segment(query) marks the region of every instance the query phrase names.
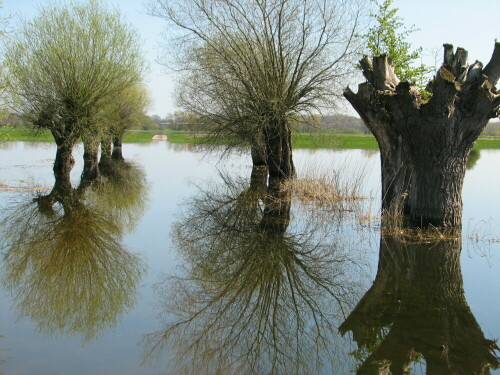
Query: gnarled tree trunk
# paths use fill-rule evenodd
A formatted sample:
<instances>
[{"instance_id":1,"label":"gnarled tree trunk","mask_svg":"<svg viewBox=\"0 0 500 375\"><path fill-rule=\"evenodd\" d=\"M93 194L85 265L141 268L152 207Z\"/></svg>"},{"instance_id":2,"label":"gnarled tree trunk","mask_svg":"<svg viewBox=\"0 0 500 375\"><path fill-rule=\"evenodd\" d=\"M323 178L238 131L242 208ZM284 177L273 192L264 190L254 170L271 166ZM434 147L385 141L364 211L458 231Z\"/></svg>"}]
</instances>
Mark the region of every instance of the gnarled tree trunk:
<instances>
[{"instance_id":1,"label":"gnarled tree trunk","mask_svg":"<svg viewBox=\"0 0 500 375\"><path fill-rule=\"evenodd\" d=\"M372 104L378 102L377 93L373 88L369 82L359 85L358 93L354 94L348 87L344 93L344 95L360 115L366 125L375 137L379 145L381 162L382 200L382 211L385 217L396 217L408 212L408 203L407 198L409 194L412 165L407 148L393 120L389 110L383 106L375 106ZM368 59L363 59L369 64Z\"/></svg>"},{"instance_id":2,"label":"gnarled tree trunk","mask_svg":"<svg viewBox=\"0 0 500 375\"><path fill-rule=\"evenodd\" d=\"M54 163L53 169L55 180L55 185L59 186L71 186L70 174L73 167L75 163L72 153L76 140L72 139L69 137L64 137L60 136L56 131L52 131L57 147L56 155Z\"/></svg>"},{"instance_id":3,"label":"gnarled tree trunk","mask_svg":"<svg viewBox=\"0 0 500 375\"><path fill-rule=\"evenodd\" d=\"M344 94L376 137L381 151L383 206L386 211L403 213L405 206L413 225L423 227L430 225L442 227L460 227L462 218L462 206L461 193L468 155L478 137L490 118L499 116L500 96L494 86L500 75L500 43L496 43L492 58L485 69L479 61L470 66L466 64L467 52L459 47L454 54L452 45L444 45L444 63L427 89L433 93L429 103L424 102L418 90L407 82L400 82L394 71L391 60L384 55L370 59L366 57L360 62L368 82L360 85L356 95L348 87ZM407 205L400 203L407 195Z\"/></svg>"}]
</instances>

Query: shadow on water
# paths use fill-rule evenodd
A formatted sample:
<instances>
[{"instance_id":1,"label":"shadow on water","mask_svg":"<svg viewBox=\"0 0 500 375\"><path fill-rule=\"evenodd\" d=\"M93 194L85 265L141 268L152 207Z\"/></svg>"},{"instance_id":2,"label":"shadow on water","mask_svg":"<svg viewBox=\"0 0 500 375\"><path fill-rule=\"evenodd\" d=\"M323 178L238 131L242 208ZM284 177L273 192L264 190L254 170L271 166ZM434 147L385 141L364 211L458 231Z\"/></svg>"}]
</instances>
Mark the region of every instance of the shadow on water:
<instances>
[{"instance_id":1,"label":"shadow on water","mask_svg":"<svg viewBox=\"0 0 500 375\"><path fill-rule=\"evenodd\" d=\"M0 223L3 234L3 261L0 280L13 297L14 309L19 318L29 317L40 332L50 334L65 334L81 336L84 341L95 338L105 330L114 326L121 315L135 304L136 289L145 269L143 262L135 255L128 252L121 243L122 236L133 227L144 211L147 196L145 177L141 168L125 162L119 162L105 172L106 177L99 183L93 184L80 183L79 188L73 188L67 179L58 179L50 194L24 197L23 201L10 208L7 217Z\"/></svg>"},{"instance_id":2,"label":"shadow on water","mask_svg":"<svg viewBox=\"0 0 500 375\"><path fill-rule=\"evenodd\" d=\"M299 214L304 207L300 201L292 198L292 192L281 184L272 182L267 186L267 170L254 168L250 180L235 180L223 175L223 183L201 188L198 194L188 202L186 211L174 226L173 236L179 255L184 261L178 275L169 277L158 285L160 307L165 313L165 322L161 329L144 337L145 363L170 354L168 369L172 374L301 374L338 373L340 367L350 360L347 342L338 335L338 326L359 297L361 275L364 269L358 252L347 244L336 231L336 216L318 209L315 215ZM294 211L292 205L299 205Z\"/></svg>"},{"instance_id":3,"label":"shadow on water","mask_svg":"<svg viewBox=\"0 0 500 375\"><path fill-rule=\"evenodd\" d=\"M489 374L489 368L499 368L500 363L498 355L499 349L496 342L485 338L465 299L460 263L461 243L461 235L456 239L413 242L398 236L383 234L381 238L378 271L372 286L340 327L341 334L351 331L359 349L353 355L360 361L356 374L408 374L413 363L425 363L426 374Z\"/></svg>"}]
</instances>

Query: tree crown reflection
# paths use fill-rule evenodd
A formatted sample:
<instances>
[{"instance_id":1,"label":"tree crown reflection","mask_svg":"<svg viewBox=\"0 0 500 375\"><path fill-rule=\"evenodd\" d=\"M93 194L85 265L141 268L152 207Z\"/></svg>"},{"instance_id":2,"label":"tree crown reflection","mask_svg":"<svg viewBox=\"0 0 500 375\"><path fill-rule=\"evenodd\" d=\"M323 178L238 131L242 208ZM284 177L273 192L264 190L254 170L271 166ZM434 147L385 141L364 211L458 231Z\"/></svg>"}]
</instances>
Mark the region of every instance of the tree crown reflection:
<instances>
[{"instance_id":1,"label":"tree crown reflection","mask_svg":"<svg viewBox=\"0 0 500 375\"><path fill-rule=\"evenodd\" d=\"M134 165L124 163L98 185L81 184L75 190L63 180L57 181L49 195L29 196L9 209L9 213L2 223L4 238L3 262L1 279L14 298L15 311L19 317L30 317L40 332L52 334L67 334L80 335L85 341L94 338L106 329L115 325L119 317L135 303L135 292L139 281L145 269L143 262L135 255L127 251L121 243L121 236L140 218L146 200L144 173ZM131 189L119 188L126 183Z\"/></svg>"},{"instance_id":2,"label":"tree crown reflection","mask_svg":"<svg viewBox=\"0 0 500 375\"><path fill-rule=\"evenodd\" d=\"M300 215L305 206L301 205L294 210L291 190L272 181L267 185L266 171L254 168L250 182L222 176L224 183L203 188L187 205L186 211L173 228L174 240L184 263L178 275L168 278L158 289L167 318L163 328L145 338L147 360L168 350L172 355L172 373L204 374L221 373L273 373L288 374L319 373L326 366L332 366L332 357L342 355L342 346L336 333L339 321L352 306L359 286L357 277L362 269L355 251L342 242L332 228L336 222L317 215Z\"/></svg>"}]
</instances>

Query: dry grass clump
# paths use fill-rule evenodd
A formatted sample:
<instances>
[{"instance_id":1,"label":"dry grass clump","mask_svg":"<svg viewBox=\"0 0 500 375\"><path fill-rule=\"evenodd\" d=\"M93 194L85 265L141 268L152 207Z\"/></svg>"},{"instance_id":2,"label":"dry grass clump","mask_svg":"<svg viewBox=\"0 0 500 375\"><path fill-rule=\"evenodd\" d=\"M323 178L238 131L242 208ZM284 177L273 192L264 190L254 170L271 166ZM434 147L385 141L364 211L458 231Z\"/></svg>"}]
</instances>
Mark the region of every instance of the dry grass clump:
<instances>
[{"instance_id":1,"label":"dry grass clump","mask_svg":"<svg viewBox=\"0 0 500 375\"><path fill-rule=\"evenodd\" d=\"M10 186L6 184L0 184L0 192L28 192L45 191L49 191L52 189L48 187L34 186Z\"/></svg>"},{"instance_id":2,"label":"dry grass clump","mask_svg":"<svg viewBox=\"0 0 500 375\"><path fill-rule=\"evenodd\" d=\"M323 179L317 179L306 178L302 179L296 179L288 182L295 196L302 202L309 202L314 201L323 204L336 204L341 201L350 201L362 199L362 197L355 195L346 195L339 191L338 187L331 183Z\"/></svg>"},{"instance_id":3,"label":"dry grass clump","mask_svg":"<svg viewBox=\"0 0 500 375\"><path fill-rule=\"evenodd\" d=\"M298 172L297 178L287 181L288 187L292 190L294 197L305 203L311 203L338 208L340 204L344 210L353 211L354 209L353 204L363 198L361 191L367 170L366 167L353 166L347 159L336 165L325 164L320 161L310 159L307 164L297 168Z\"/></svg>"},{"instance_id":4,"label":"dry grass clump","mask_svg":"<svg viewBox=\"0 0 500 375\"><path fill-rule=\"evenodd\" d=\"M461 239L461 229L452 229L432 227L425 228L407 227L409 228L399 227L390 227L384 226L382 230L384 235L396 236L399 237L402 243L411 244L419 244L434 243L440 241L448 241Z\"/></svg>"}]
</instances>

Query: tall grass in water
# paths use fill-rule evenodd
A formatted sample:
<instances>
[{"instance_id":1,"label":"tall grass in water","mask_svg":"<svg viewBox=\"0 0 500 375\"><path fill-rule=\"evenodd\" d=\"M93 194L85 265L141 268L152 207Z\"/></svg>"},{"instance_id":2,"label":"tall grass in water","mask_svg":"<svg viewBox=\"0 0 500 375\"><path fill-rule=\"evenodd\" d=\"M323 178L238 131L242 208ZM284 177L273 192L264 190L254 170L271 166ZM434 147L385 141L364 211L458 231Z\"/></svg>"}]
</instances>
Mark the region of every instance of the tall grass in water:
<instances>
[{"instance_id":1,"label":"tall grass in water","mask_svg":"<svg viewBox=\"0 0 500 375\"><path fill-rule=\"evenodd\" d=\"M368 163L355 162L352 160L344 158L340 160L333 161L328 161L312 157L308 157L305 161L297 164L297 178L287 182L293 191L294 197L303 202L308 202L329 208L342 211L360 211L360 201L369 197L363 190L369 170Z\"/></svg>"}]
</instances>

